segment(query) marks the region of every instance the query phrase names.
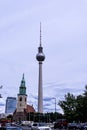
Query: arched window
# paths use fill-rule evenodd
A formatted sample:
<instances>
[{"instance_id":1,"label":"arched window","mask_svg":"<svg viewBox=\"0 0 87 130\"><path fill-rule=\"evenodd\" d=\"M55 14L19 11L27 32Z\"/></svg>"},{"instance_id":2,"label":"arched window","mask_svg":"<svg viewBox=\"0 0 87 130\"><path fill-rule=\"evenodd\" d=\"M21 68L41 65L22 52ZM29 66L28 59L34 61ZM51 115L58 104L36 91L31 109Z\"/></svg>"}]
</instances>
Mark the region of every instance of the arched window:
<instances>
[{"instance_id":1,"label":"arched window","mask_svg":"<svg viewBox=\"0 0 87 130\"><path fill-rule=\"evenodd\" d=\"M25 101L26 103L26 99L25 97Z\"/></svg>"},{"instance_id":2,"label":"arched window","mask_svg":"<svg viewBox=\"0 0 87 130\"><path fill-rule=\"evenodd\" d=\"M21 98L20 96L19 101L22 101L22 97Z\"/></svg>"}]
</instances>

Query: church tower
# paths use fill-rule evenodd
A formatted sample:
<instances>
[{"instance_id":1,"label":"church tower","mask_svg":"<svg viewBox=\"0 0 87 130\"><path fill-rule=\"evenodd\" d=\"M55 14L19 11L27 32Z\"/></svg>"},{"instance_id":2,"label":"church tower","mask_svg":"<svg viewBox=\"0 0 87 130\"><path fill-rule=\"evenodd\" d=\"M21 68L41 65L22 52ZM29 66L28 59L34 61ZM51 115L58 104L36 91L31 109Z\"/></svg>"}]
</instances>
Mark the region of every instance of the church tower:
<instances>
[{"instance_id":1,"label":"church tower","mask_svg":"<svg viewBox=\"0 0 87 130\"><path fill-rule=\"evenodd\" d=\"M27 105L27 100L26 87L25 83L24 74L23 75L19 89L19 92L17 96L17 104L16 109L13 114L13 120L15 121L19 121L20 124L21 122L22 121L27 120L27 115L28 117L29 112L35 112L35 109L32 107L34 106L32 106L28 104Z\"/></svg>"},{"instance_id":2,"label":"church tower","mask_svg":"<svg viewBox=\"0 0 87 130\"><path fill-rule=\"evenodd\" d=\"M27 107L27 101L26 88L24 76L24 73L23 75L19 89L18 99L17 104L17 112L23 112L25 108L26 110Z\"/></svg>"}]
</instances>

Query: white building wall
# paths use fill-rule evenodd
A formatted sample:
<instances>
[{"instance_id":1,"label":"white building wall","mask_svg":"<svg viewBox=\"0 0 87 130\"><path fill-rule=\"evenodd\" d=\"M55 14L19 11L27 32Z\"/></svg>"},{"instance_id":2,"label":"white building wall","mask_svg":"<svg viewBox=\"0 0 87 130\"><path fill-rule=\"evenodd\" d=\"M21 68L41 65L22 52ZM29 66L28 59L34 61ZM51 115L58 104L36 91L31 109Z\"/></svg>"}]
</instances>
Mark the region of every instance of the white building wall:
<instances>
[{"instance_id":1,"label":"white building wall","mask_svg":"<svg viewBox=\"0 0 87 130\"><path fill-rule=\"evenodd\" d=\"M18 95L17 108L17 112L23 112L25 107L26 109L27 107L27 95Z\"/></svg>"}]
</instances>

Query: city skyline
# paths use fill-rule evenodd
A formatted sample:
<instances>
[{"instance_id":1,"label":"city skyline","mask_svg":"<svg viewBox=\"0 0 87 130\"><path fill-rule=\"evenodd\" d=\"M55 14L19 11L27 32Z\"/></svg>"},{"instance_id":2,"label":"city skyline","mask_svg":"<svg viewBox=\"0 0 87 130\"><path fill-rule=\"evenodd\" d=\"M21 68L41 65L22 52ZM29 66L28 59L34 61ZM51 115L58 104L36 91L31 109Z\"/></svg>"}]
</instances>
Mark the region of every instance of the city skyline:
<instances>
[{"instance_id":1,"label":"city skyline","mask_svg":"<svg viewBox=\"0 0 87 130\"><path fill-rule=\"evenodd\" d=\"M18 1L4 0L0 2L0 85L4 86L0 90L0 94L3 96L0 99L0 113L5 111L5 104L7 96L13 97L17 97L19 89L21 78L23 73L25 74L25 78L28 98L28 103L33 105L37 112L38 83L38 64L36 60L36 55L40 40L39 35L39 31L40 21L42 24L42 43L46 57L43 66L43 88L44 108L44 112L55 112L55 97L57 102L60 100L64 99L64 95L68 92L70 92L76 95L84 93L85 86L87 83L87 57L86 59L87 52L86 47L87 49L87 16L86 18L87 10L87 0L67 0L63 0L59 1L59 0L52 1L48 0L48 1L44 0L44 1L37 0L36 2L33 0L32 1L26 0L27 1L20 0ZM57 105L56 106L57 112L61 112L61 108Z\"/></svg>"}]
</instances>

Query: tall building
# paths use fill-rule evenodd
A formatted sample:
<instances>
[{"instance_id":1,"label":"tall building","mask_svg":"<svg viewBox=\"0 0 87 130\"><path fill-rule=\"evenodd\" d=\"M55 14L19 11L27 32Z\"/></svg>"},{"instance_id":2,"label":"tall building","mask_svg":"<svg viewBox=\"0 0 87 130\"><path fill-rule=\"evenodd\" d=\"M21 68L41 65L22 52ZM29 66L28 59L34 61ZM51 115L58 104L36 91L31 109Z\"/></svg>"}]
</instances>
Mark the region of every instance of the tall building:
<instances>
[{"instance_id":1,"label":"tall building","mask_svg":"<svg viewBox=\"0 0 87 130\"><path fill-rule=\"evenodd\" d=\"M6 102L5 113L8 114L13 114L13 112L14 112L16 108L16 104L17 102L16 97L7 97Z\"/></svg>"},{"instance_id":2,"label":"tall building","mask_svg":"<svg viewBox=\"0 0 87 130\"><path fill-rule=\"evenodd\" d=\"M43 49L41 41L41 23L40 26L40 44L38 48L38 55L37 53L36 58L39 63L39 74L38 87L38 111L39 113L43 113L43 94L42 81L42 63L45 59L45 56L43 52Z\"/></svg>"}]
</instances>

